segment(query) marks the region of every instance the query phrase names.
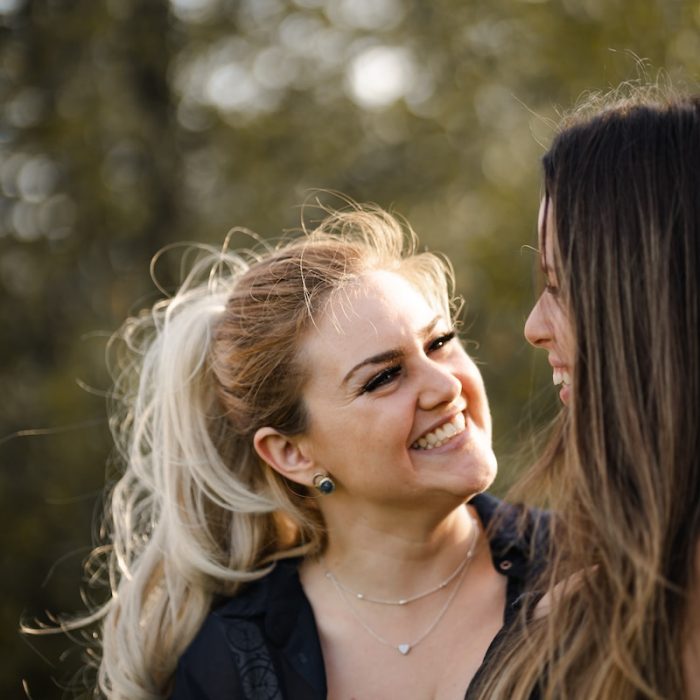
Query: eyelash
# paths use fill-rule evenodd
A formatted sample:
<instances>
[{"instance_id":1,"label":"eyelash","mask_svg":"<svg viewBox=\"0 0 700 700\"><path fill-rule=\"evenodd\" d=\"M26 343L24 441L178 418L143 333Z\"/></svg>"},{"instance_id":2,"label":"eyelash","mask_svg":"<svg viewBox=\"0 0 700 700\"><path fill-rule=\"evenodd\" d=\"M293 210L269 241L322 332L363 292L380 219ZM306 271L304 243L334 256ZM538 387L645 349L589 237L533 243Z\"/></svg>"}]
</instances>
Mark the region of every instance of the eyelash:
<instances>
[{"instance_id":1,"label":"eyelash","mask_svg":"<svg viewBox=\"0 0 700 700\"><path fill-rule=\"evenodd\" d=\"M553 296L557 296L558 295L560 290L558 286L547 283L544 286L545 291L551 295Z\"/></svg>"},{"instance_id":2,"label":"eyelash","mask_svg":"<svg viewBox=\"0 0 700 700\"><path fill-rule=\"evenodd\" d=\"M385 385L401 373L401 365L397 364L384 369L370 379L362 388L361 393L371 393L377 389ZM427 352L433 352L441 349L456 337L456 332L453 330L437 338L430 343L427 348Z\"/></svg>"},{"instance_id":3,"label":"eyelash","mask_svg":"<svg viewBox=\"0 0 700 700\"><path fill-rule=\"evenodd\" d=\"M429 344L429 350L432 351L439 349L444 346L456 337L456 332L453 330L437 338Z\"/></svg>"}]
</instances>

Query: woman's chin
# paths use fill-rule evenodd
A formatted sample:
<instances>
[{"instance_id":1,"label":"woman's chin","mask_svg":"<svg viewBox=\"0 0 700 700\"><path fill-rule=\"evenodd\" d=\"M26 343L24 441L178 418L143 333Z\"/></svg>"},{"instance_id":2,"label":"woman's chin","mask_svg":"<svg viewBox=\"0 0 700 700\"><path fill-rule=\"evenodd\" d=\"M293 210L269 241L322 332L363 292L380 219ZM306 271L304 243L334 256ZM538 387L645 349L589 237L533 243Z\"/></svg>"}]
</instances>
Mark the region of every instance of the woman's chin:
<instances>
[{"instance_id":1,"label":"woman's chin","mask_svg":"<svg viewBox=\"0 0 700 700\"><path fill-rule=\"evenodd\" d=\"M478 463L472 463L468 472L461 475L459 490L461 496L468 500L475 495L488 489L493 483L497 474L497 461L493 452L490 450L484 453Z\"/></svg>"}]
</instances>

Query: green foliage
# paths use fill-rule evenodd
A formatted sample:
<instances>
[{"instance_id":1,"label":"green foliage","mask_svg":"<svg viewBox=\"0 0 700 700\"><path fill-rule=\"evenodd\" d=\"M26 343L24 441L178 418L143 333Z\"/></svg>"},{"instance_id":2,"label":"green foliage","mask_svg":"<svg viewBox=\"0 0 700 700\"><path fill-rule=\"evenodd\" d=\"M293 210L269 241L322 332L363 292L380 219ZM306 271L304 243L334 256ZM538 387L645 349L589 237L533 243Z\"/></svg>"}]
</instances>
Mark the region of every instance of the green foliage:
<instances>
[{"instance_id":1,"label":"green foliage","mask_svg":"<svg viewBox=\"0 0 700 700\"><path fill-rule=\"evenodd\" d=\"M158 249L177 240L220 242L229 228L240 224L271 238L300 223L300 205L314 188L337 190L359 201L373 201L406 215L427 247L445 252L455 263L459 290L467 298L465 328L486 380L494 413L496 446L502 469L501 489L531 457L522 447L554 407L542 358L535 359L522 338L522 326L531 302L534 255L523 246L535 244L535 220L540 189L539 158L560 105L569 106L586 90L607 88L639 74L638 56L653 66L695 82L700 68L700 12L690 0L295 0L0 0L0 324L3 341L0 345L0 485L5 523L1 537L3 587L1 697L23 697L21 681L26 678L32 698L59 697L58 686L80 662L78 651L63 665L57 658L69 641L35 642L54 669L15 632L20 615L81 609L78 582L111 446L104 416L104 333L154 298L147 262ZM170 285L176 272L166 267L160 271Z\"/></svg>"}]
</instances>

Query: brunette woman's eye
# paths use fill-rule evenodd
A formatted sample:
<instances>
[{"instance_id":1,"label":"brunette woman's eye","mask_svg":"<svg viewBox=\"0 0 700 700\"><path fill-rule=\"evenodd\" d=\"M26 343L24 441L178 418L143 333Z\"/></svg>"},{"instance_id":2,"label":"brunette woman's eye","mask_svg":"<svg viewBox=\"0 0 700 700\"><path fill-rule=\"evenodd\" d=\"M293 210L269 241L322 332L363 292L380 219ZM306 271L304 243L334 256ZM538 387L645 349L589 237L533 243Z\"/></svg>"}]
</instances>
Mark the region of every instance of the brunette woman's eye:
<instances>
[{"instance_id":1,"label":"brunette woman's eye","mask_svg":"<svg viewBox=\"0 0 700 700\"><path fill-rule=\"evenodd\" d=\"M383 370L369 380L362 388L362 393L370 393L379 388L389 383L401 373L401 365L394 365Z\"/></svg>"},{"instance_id":2,"label":"brunette woman's eye","mask_svg":"<svg viewBox=\"0 0 700 700\"><path fill-rule=\"evenodd\" d=\"M456 333L454 330L442 335L430 342L428 348L428 352L431 352L440 349L456 337Z\"/></svg>"},{"instance_id":3,"label":"brunette woman's eye","mask_svg":"<svg viewBox=\"0 0 700 700\"><path fill-rule=\"evenodd\" d=\"M553 296L558 296L560 291L559 287L556 285L548 283L545 283L545 284L544 288L547 293Z\"/></svg>"}]
</instances>

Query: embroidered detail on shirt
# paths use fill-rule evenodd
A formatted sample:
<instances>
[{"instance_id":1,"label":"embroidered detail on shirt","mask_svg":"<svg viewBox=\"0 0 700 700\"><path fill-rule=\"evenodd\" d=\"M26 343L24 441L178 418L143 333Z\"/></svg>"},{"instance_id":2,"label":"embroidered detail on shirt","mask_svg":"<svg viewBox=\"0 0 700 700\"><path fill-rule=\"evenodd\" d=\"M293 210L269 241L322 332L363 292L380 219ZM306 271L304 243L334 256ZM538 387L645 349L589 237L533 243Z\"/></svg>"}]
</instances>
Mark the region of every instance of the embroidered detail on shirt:
<instances>
[{"instance_id":1,"label":"embroidered detail on shirt","mask_svg":"<svg viewBox=\"0 0 700 700\"><path fill-rule=\"evenodd\" d=\"M239 620L227 630L227 637L240 675L243 692L243 700L283 700L274 665L270 657L259 627L255 623L245 620Z\"/></svg>"}]
</instances>

